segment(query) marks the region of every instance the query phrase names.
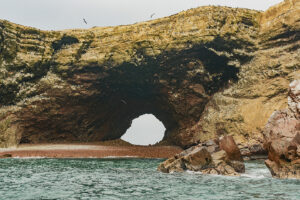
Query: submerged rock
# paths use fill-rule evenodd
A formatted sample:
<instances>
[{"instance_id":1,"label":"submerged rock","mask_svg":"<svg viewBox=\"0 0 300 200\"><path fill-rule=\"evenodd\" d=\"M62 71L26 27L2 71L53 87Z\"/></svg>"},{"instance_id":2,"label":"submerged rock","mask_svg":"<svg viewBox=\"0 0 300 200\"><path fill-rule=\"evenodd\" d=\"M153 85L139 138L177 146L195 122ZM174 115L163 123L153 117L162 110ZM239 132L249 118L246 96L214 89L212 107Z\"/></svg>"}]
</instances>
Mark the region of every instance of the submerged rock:
<instances>
[{"instance_id":1,"label":"submerged rock","mask_svg":"<svg viewBox=\"0 0 300 200\"><path fill-rule=\"evenodd\" d=\"M268 158L265 162L267 166L270 170L273 176L281 178L300 178L300 80L294 80L290 85L289 95L288 100L288 108L274 112L267 123L264 131L265 141L265 146L268 151Z\"/></svg>"},{"instance_id":2,"label":"submerged rock","mask_svg":"<svg viewBox=\"0 0 300 200\"><path fill-rule=\"evenodd\" d=\"M158 170L162 172L168 173L177 172L181 172L186 170L197 171L207 174L237 175L241 173L245 172L245 168L241 154L232 136L226 136L217 140L210 140L204 143L199 144L188 149L184 151L165 161L158 166Z\"/></svg>"}]
</instances>

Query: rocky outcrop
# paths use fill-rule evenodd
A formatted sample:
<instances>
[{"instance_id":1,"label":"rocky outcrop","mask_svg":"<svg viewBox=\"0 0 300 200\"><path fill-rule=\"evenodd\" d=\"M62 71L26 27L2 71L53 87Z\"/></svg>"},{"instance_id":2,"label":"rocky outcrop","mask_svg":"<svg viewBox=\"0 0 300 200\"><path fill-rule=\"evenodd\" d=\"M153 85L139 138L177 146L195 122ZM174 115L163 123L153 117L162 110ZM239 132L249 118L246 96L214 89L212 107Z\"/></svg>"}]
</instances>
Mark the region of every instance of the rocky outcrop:
<instances>
[{"instance_id":1,"label":"rocky outcrop","mask_svg":"<svg viewBox=\"0 0 300 200\"><path fill-rule=\"evenodd\" d=\"M209 138L214 134L218 136L226 134L233 134L238 146L242 148L248 149L252 146L257 145L261 146L264 140L262 132L271 114L276 110L282 109L287 106L287 102L286 98L288 91L288 86L291 81L300 78L300 59L299 55L300 23L300 0L287 0L279 4L270 8L265 12L261 14L258 23L260 27L257 40L256 51L252 52L252 59L248 62L240 65L238 76L238 81L223 90L213 95L212 99L208 102L200 119L195 125L188 129L193 139L205 140Z\"/></svg>"},{"instance_id":2,"label":"rocky outcrop","mask_svg":"<svg viewBox=\"0 0 300 200\"><path fill-rule=\"evenodd\" d=\"M300 23L299 0L287 0L282 3L263 12L246 9L207 6L189 10L169 17L126 26L108 27L97 27L85 30L43 31L37 29L14 24L7 21L0 21L0 147L14 146L21 143L70 142L102 141L120 138L130 126L132 120L142 114L153 113L166 127L164 141L186 147L211 139L232 133L238 145L249 146L262 143L263 139L261 132L271 113L286 106L287 84L299 76L299 38Z\"/></svg>"},{"instance_id":3,"label":"rocky outcrop","mask_svg":"<svg viewBox=\"0 0 300 200\"><path fill-rule=\"evenodd\" d=\"M265 146L268 151L268 160L265 161L273 176L281 178L300 178L300 80L294 80L290 85L289 95L288 100L288 108L283 110L279 110L273 113L270 118L266 126L264 131L265 141Z\"/></svg>"},{"instance_id":4,"label":"rocky outcrop","mask_svg":"<svg viewBox=\"0 0 300 200\"><path fill-rule=\"evenodd\" d=\"M246 160L256 160L260 159L263 160L267 159L267 154L268 154L266 150L263 146L264 145L260 143L252 144L250 145L246 143L247 144L240 145L239 147L242 155L245 161Z\"/></svg>"},{"instance_id":5,"label":"rocky outcrop","mask_svg":"<svg viewBox=\"0 0 300 200\"><path fill-rule=\"evenodd\" d=\"M224 136L223 138L215 140L210 140L204 143L199 144L188 149L161 163L158 168L159 171L167 173L178 172L182 172L187 170L201 172L205 174L210 174L233 175L238 175L241 173L245 172L245 168L242 157L240 151L235 142L232 136Z\"/></svg>"}]
</instances>

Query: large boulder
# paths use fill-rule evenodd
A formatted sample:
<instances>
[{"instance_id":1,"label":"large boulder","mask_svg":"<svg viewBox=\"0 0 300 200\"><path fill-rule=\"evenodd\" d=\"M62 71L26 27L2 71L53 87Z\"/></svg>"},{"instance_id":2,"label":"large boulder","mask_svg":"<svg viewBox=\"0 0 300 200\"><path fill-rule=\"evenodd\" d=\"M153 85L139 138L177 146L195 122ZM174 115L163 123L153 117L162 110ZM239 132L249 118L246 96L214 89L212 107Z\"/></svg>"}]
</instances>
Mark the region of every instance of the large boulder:
<instances>
[{"instance_id":1,"label":"large boulder","mask_svg":"<svg viewBox=\"0 0 300 200\"><path fill-rule=\"evenodd\" d=\"M227 137L223 137L219 142L219 144L220 148L224 150L227 154L229 159L232 160L243 161L241 154L241 153L234 140L232 136L225 136Z\"/></svg>"},{"instance_id":2,"label":"large boulder","mask_svg":"<svg viewBox=\"0 0 300 200\"><path fill-rule=\"evenodd\" d=\"M204 143L201 143L186 150L178 154L162 163L158 166L158 170L167 173L178 172L182 172L186 170L194 171L198 171L207 174L237 175L244 172L245 168L241 154L232 136L226 136L216 140L210 140Z\"/></svg>"},{"instance_id":3,"label":"large boulder","mask_svg":"<svg viewBox=\"0 0 300 200\"><path fill-rule=\"evenodd\" d=\"M288 100L288 108L274 112L270 118L264 130L265 141L264 145L268 152L268 158L265 162L267 166L270 170L273 176L281 178L300 178L300 80L294 80L290 85L289 95Z\"/></svg>"}]
</instances>

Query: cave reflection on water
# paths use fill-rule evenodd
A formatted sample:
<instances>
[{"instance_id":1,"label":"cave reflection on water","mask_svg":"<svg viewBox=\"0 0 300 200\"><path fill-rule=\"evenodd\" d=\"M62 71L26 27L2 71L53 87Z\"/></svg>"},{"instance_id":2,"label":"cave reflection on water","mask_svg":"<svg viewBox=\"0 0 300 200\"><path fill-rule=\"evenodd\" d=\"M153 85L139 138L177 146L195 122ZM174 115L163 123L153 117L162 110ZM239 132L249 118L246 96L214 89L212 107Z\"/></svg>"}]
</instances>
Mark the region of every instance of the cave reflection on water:
<instances>
[{"instance_id":1,"label":"cave reflection on water","mask_svg":"<svg viewBox=\"0 0 300 200\"><path fill-rule=\"evenodd\" d=\"M156 143L161 141L163 139L166 128L164 126L162 122L157 119L154 115L150 114L144 114L133 120L131 126L121 138L121 139L126 141L132 144L139 145L147 145L151 144L152 145Z\"/></svg>"}]
</instances>

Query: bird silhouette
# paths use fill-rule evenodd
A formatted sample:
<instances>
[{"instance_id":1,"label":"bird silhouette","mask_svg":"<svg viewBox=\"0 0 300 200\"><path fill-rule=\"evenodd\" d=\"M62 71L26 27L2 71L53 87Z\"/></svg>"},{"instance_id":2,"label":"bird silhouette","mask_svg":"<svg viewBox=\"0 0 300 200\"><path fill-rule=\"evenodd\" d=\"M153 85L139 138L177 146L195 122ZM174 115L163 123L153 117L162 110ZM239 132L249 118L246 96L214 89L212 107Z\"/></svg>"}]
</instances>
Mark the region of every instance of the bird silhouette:
<instances>
[{"instance_id":1,"label":"bird silhouette","mask_svg":"<svg viewBox=\"0 0 300 200\"><path fill-rule=\"evenodd\" d=\"M87 20L86 22L85 18L83 18L84 23L87 24Z\"/></svg>"},{"instance_id":2,"label":"bird silhouette","mask_svg":"<svg viewBox=\"0 0 300 200\"><path fill-rule=\"evenodd\" d=\"M154 13L150 15L151 18L156 14Z\"/></svg>"}]
</instances>

